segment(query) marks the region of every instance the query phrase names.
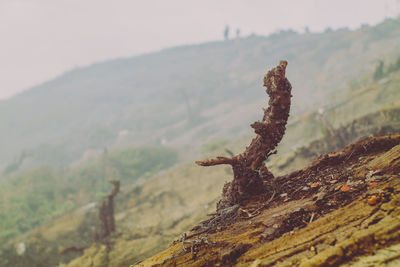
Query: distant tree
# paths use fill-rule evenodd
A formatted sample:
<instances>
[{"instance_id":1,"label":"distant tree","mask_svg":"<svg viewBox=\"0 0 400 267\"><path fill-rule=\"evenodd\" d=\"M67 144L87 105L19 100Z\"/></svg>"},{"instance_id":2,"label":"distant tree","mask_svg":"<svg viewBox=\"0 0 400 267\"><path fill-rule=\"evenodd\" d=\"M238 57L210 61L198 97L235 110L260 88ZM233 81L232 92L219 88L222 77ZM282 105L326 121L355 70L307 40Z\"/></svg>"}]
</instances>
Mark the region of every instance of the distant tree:
<instances>
[{"instance_id":1,"label":"distant tree","mask_svg":"<svg viewBox=\"0 0 400 267\"><path fill-rule=\"evenodd\" d=\"M306 33L308 33L306 34L310 33L310 30L308 26L307 26L304 28L305 32Z\"/></svg>"},{"instance_id":2,"label":"distant tree","mask_svg":"<svg viewBox=\"0 0 400 267\"><path fill-rule=\"evenodd\" d=\"M18 170L22 164L25 159L30 156L30 154L23 151L18 159L12 163L8 165L7 166L3 172L4 175L8 175Z\"/></svg>"},{"instance_id":3,"label":"distant tree","mask_svg":"<svg viewBox=\"0 0 400 267\"><path fill-rule=\"evenodd\" d=\"M227 40L229 39L229 33L230 29L228 25L226 25L224 32L224 39Z\"/></svg>"},{"instance_id":4,"label":"distant tree","mask_svg":"<svg viewBox=\"0 0 400 267\"><path fill-rule=\"evenodd\" d=\"M240 38L240 32L241 32L239 28L237 28L236 31L236 38Z\"/></svg>"},{"instance_id":5,"label":"distant tree","mask_svg":"<svg viewBox=\"0 0 400 267\"><path fill-rule=\"evenodd\" d=\"M384 69L384 62L381 60L379 60L378 65L375 70L374 75L374 79L375 81L379 80L384 76L384 72L383 67Z\"/></svg>"},{"instance_id":6,"label":"distant tree","mask_svg":"<svg viewBox=\"0 0 400 267\"><path fill-rule=\"evenodd\" d=\"M108 151L107 147L104 147L102 158L102 178L101 176L102 182L101 180L102 187L102 191L105 191L106 183L108 159Z\"/></svg>"},{"instance_id":7,"label":"distant tree","mask_svg":"<svg viewBox=\"0 0 400 267\"><path fill-rule=\"evenodd\" d=\"M388 71L389 73L400 69L400 55L395 62L390 64L389 69L388 67Z\"/></svg>"},{"instance_id":8,"label":"distant tree","mask_svg":"<svg viewBox=\"0 0 400 267\"><path fill-rule=\"evenodd\" d=\"M335 31L350 31L348 27L340 27L342 28L339 28Z\"/></svg>"},{"instance_id":9,"label":"distant tree","mask_svg":"<svg viewBox=\"0 0 400 267\"><path fill-rule=\"evenodd\" d=\"M183 98L186 105L186 107L188 118L189 123L194 123L195 121L195 116L192 110L191 104L190 103L189 98L185 90L185 89L182 88L177 90L181 91L180 92Z\"/></svg>"}]
</instances>

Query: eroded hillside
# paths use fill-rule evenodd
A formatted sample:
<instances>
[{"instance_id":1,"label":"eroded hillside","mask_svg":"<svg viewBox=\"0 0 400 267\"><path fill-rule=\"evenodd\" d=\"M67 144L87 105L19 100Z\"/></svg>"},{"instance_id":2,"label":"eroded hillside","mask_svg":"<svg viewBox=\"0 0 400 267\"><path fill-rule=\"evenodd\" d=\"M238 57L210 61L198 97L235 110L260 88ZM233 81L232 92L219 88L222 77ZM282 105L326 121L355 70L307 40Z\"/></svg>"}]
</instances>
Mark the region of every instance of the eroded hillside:
<instances>
[{"instance_id":1,"label":"eroded hillside","mask_svg":"<svg viewBox=\"0 0 400 267\"><path fill-rule=\"evenodd\" d=\"M170 248L153 257L138 264L138 266L265 266L337 266L341 264L349 264L353 266L365 266L366 262L375 266L386 264L394 266L399 263L400 251L396 249L399 245L400 215L400 134L366 138L337 152L322 155L308 167L288 175L276 178L276 195L271 201L265 202L254 201L245 206L234 206L228 211L230 215L213 227L209 227L207 231L198 231L211 223L214 217L202 222L173 243Z\"/></svg>"}]
</instances>

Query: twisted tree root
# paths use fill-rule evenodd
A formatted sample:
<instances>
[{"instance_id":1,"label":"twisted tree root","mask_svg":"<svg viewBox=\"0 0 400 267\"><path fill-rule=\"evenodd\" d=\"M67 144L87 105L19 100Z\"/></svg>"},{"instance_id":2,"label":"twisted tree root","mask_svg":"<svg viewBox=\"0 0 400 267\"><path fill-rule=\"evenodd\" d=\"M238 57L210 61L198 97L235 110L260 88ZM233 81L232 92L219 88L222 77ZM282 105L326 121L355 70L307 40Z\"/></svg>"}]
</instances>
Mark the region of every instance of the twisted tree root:
<instances>
[{"instance_id":1,"label":"twisted tree root","mask_svg":"<svg viewBox=\"0 0 400 267\"><path fill-rule=\"evenodd\" d=\"M274 177L268 170L264 162L268 156L274 153L273 151L281 140L285 132L290 109L291 90L292 88L290 83L285 76L287 61L280 61L279 65L268 72L264 77L264 86L267 87L266 91L269 96L269 107L264 113L262 121L254 122L251 126L257 135L244 152L231 158L223 157L218 157L215 159L200 161L196 161L196 164L203 166L211 166L223 164L228 164L232 166L234 177L232 182L225 184L223 191L223 197L217 205L217 211L236 204L243 204L246 200L252 196L261 194L266 192L265 181Z\"/></svg>"}]
</instances>

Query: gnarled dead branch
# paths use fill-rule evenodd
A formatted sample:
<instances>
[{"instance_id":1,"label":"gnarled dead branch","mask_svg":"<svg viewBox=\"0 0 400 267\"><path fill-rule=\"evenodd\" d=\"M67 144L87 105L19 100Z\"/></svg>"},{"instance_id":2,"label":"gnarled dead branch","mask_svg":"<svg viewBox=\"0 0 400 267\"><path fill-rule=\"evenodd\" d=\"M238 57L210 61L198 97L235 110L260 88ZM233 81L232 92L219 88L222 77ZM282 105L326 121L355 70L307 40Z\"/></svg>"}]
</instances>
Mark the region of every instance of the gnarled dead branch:
<instances>
[{"instance_id":1,"label":"gnarled dead branch","mask_svg":"<svg viewBox=\"0 0 400 267\"><path fill-rule=\"evenodd\" d=\"M285 132L290 109L291 89L291 85L285 76L287 61L281 61L279 65L268 72L264 78L264 86L267 87L266 91L269 96L269 107L264 113L262 121L254 122L251 126L257 135L244 152L231 158L223 157L218 157L214 159L202 161L196 161L196 164L203 166L210 166L224 164L228 164L232 166L234 174L234 178L232 182L225 184L223 191L223 198L217 205L217 211L229 206L237 204L241 204L252 195L258 195L266 192L265 183L269 178L273 178L273 176L268 170L264 162L268 156L274 153L273 151L281 140Z\"/></svg>"}]
</instances>

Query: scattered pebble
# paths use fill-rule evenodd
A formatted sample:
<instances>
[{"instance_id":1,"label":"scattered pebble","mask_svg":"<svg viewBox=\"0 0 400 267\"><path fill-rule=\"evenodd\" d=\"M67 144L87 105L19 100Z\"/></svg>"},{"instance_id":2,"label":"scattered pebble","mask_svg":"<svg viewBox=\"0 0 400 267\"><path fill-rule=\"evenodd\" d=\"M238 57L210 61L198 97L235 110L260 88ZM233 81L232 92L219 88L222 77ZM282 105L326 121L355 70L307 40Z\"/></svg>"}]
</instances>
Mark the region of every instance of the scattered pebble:
<instances>
[{"instance_id":1,"label":"scattered pebble","mask_svg":"<svg viewBox=\"0 0 400 267\"><path fill-rule=\"evenodd\" d=\"M370 187L375 187L377 184L377 182L372 182L370 183L369 184Z\"/></svg>"},{"instance_id":2,"label":"scattered pebble","mask_svg":"<svg viewBox=\"0 0 400 267\"><path fill-rule=\"evenodd\" d=\"M346 184L349 186L355 188L353 187L357 187L361 185L363 185L366 183L362 180L350 180L352 181L348 181Z\"/></svg>"},{"instance_id":3,"label":"scattered pebble","mask_svg":"<svg viewBox=\"0 0 400 267\"><path fill-rule=\"evenodd\" d=\"M346 185L344 185L339 189L343 192L347 192L351 189L350 188L349 186L345 184Z\"/></svg>"},{"instance_id":4,"label":"scattered pebble","mask_svg":"<svg viewBox=\"0 0 400 267\"><path fill-rule=\"evenodd\" d=\"M346 238L349 238L353 235L353 231L349 231L346 235Z\"/></svg>"},{"instance_id":5,"label":"scattered pebble","mask_svg":"<svg viewBox=\"0 0 400 267\"><path fill-rule=\"evenodd\" d=\"M368 172L366 176L367 179L371 179L373 176L382 172L382 170L376 170L374 171L372 170Z\"/></svg>"},{"instance_id":6,"label":"scattered pebble","mask_svg":"<svg viewBox=\"0 0 400 267\"><path fill-rule=\"evenodd\" d=\"M367 201L368 204L371 205L375 205L378 201L379 199L380 198L374 195L370 197L369 197Z\"/></svg>"},{"instance_id":7,"label":"scattered pebble","mask_svg":"<svg viewBox=\"0 0 400 267\"><path fill-rule=\"evenodd\" d=\"M312 183L311 186L311 188L315 188L319 186L319 183Z\"/></svg>"},{"instance_id":8,"label":"scattered pebble","mask_svg":"<svg viewBox=\"0 0 400 267\"><path fill-rule=\"evenodd\" d=\"M267 238L269 236L274 234L276 230L277 229L275 229L271 227L268 228L267 227L261 235L263 238Z\"/></svg>"},{"instance_id":9,"label":"scattered pebble","mask_svg":"<svg viewBox=\"0 0 400 267\"><path fill-rule=\"evenodd\" d=\"M335 245L335 244L337 240L335 236L333 235L328 235L326 239L325 238L325 243L332 246Z\"/></svg>"}]
</instances>

